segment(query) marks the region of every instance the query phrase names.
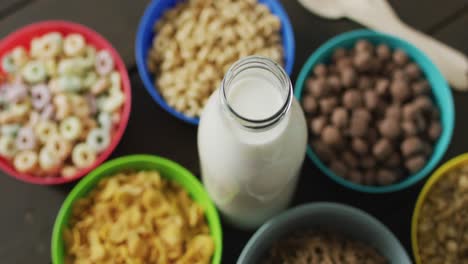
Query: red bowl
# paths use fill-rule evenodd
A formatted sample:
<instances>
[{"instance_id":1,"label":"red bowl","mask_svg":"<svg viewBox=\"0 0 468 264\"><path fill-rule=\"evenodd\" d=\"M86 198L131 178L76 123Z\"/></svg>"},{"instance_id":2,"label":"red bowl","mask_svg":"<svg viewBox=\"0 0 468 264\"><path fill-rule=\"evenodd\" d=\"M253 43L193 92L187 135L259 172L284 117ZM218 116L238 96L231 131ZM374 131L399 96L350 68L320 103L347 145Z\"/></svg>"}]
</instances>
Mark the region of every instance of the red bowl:
<instances>
[{"instance_id":1,"label":"red bowl","mask_svg":"<svg viewBox=\"0 0 468 264\"><path fill-rule=\"evenodd\" d=\"M0 58L17 46L22 46L29 51L31 41L34 37L38 37L52 31L61 32L64 36L73 33L79 33L83 35L87 42L98 49L105 49L109 51L114 59L116 67L121 76L122 82L122 88L126 99L121 111L121 120L114 134L109 147L99 155L93 165L85 169L80 170L72 177L65 178L63 177L47 177L35 176L18 172L13 166L12 162L0 157L0 169L15 178L28 183L43 185L53 185L62 184L76 180L82 177L105 161L110 155L116 147L121 139L128 122L131 106L131 87L128 74L125 65L117 52L110 43L99 34L91 29L79 24L65 21L43 21L45 22L34 23L26 26L12 33L0 41ZM0 75L4 73L0 64Z\"/></svg>"}]
</instances>

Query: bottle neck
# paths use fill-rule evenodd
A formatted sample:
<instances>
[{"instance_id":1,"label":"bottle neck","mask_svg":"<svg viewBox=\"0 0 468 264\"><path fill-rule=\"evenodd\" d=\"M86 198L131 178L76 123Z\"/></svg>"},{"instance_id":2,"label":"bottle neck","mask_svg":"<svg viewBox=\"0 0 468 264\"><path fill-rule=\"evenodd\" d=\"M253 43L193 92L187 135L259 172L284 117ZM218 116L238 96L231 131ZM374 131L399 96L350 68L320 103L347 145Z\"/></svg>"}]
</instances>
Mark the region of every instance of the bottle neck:
<instances>
[{"instance_id":1,"label":"bottle neck","mask_svg":"<svg viewBox=\"0 0 468 264\"><path fill-rule=\"evenodd\" d=\"M233 64L226 74L221 84L220 93L220 97L222 109L228 116L242 127L252 131L263 131L271 129L279 123L289 113L293 97L292 85L288 76L279 64L268 58L257 56L250 56L242 59Z\"/></svg>"}]
</instances>

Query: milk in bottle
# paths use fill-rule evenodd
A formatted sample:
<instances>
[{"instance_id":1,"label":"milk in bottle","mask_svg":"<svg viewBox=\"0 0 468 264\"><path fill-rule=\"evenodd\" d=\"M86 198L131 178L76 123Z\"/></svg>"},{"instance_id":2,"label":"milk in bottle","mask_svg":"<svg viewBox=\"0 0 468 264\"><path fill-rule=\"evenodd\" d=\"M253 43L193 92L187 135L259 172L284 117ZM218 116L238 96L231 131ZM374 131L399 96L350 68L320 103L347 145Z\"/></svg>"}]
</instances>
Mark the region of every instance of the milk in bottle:
<instances>
[{"instance_id":1,"label":"milk in bottle","mask_svg":"<svg viewBox=\"0 0 468 264\"><path fill-rule=\"evenodd\" d=\"M253 56L242 59L234 64L227 73L220 87L209 99L201 116L198 131L198 149L200 158L203 183L222 214L228 221L241 228L248 229L255 228L287 207L290 202L295 189L298 176L305 155L307 139L307 132L305 118L299 104L293 96L292 86L289 78L280 65L266 58Z\"/></svg>"}]
</instances>

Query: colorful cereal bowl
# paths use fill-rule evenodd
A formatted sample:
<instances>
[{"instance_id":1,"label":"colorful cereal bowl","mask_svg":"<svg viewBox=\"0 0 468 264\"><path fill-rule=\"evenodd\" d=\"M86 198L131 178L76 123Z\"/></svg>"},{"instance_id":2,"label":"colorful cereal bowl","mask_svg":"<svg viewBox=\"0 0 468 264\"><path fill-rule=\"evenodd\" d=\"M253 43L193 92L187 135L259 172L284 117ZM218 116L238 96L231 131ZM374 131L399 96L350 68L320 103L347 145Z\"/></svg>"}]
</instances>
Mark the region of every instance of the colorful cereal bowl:
<instances>
[{"instance_id":1,"label":"colorful cereal bowl","mask_svg":"<svg viewBox=\"0 0 468 264\"><path fill-rule=\"evenodd\" d=\"M386 186L370 186L360 185L347 180L337 175L328 168L320 159L309 145L307 151L308 156L319 169L334 181L346 187L357 191L369 193L386 193L401 190L411 186L428 175L435 167L442 158L450 143L454 128L454 119L455 117L453 99L450 89L446 81L438 69L428 58L424 53L409 43L398 38L382 33L366 30L357 30L338 35L328 41L312 54L301 69L300 73L295 85L295 96L300 100L302 96L304 85L314 66L320 63L327 62L335 49L340 47L351 48L358 40L363 39L367 40L375 44L385 43L394 49L396 48L404 50L408 54L410 58L418 64L431 86L434 101L440 111L441 115L442 132L434 147L433 152L425 167L418 172L394 184Z\"/></svg>"},{"instance_id":2,"label":"colorful cereal bowl","mask_svg":"<svg viewBox=\"0 0 468 264\"><path fill-rule=\"evenodd\" d=\"M82 177L106 160L110 155L119 143L126 128L128 122L131 106L131 88L128 74L123 61L117 52L110 43L99 34L91 29L76 23L65 21L45 21L28 25L12 33L0 41L0 58L15 47L20 45L28 49L32 39L53 31L62 33L64 35L72 33L78 33L83 35L87 42L99 49L104 49L109 51L114 60L116 69L120 73L122 82L121 86L125 97L125 102L121 110L121 115L120 122L115 131L108 148L101 153L90 167L78 171L74 176L65 178L63 177L40 177L18 172L12 165L10 161L0 157L0 169L15 178L22 181L34 184L45 185L51 185L62 184L76 180ZM3 72L0 65L0 76Z\"/></svg>"},{"instance_id":3,"label":"colorful cereal bowl","mask_svg":"<svg viewBox=\"0 0 468 264\"><path fill-rule=\"evenodd\" d=\"M169 106L159 92L154 83L154 76L149 70L147 63L148 54L152 46L154 35L153 29L154 23L161 18L165 11L173 7L179 2L185 1L183 0L153 0L148 6L140 22L136 38L135 53L138 71L141 78L146 89L155 102L159 105L166 111L177 118L185 122L195 125L199 124L199 118L195 117L189 117ZM294 33L287 14L278 0L258 0L259 3L263 3L270 9L272 13L280 18L282 29L282 36L285 59L285 71L290 75L294 66L295 46Z\"/></svg>"},{"instance_id":4,"label":"colorful cereal bowl","mask_svg":"<svg viewBox=\"0 0 468 264\"><path fill-rule=\"evenodd\" d=\"M215 245L215 252L212 259L212 264L220 264L222 253L222 231L219 217L215 207L204 188L193 174L178 164L170 160L156 156L144 155L131 155L112 160L105 163L93 171L76 185L65 200L57 216L53 229L51 247L52 260L53 264L63 264L66 252L64 242L62 238L64 228L66 228L74 203L79 199L87 195L98 183L102 179L106 177L111 176L121 171L132 170L157 170L164 178L175 181L185 188L191 197L204 208L206 217Z\"/></svg>"}]
</instances>

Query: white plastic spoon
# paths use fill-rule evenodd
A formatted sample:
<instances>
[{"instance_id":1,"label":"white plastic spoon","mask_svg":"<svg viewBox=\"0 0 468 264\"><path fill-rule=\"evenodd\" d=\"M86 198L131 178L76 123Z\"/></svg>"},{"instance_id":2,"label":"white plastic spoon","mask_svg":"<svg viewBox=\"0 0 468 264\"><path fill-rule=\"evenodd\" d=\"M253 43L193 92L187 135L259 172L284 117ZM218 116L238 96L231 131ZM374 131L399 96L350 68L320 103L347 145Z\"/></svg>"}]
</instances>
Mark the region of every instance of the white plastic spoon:
<instances>
[{"instance_id":1,"label":"white plastic spoon","mask_svg":"<svg viewBox=\"0 0 468 264\"><path fill-rule=\"evenodd\" d=\"M401 21L386 0L299 0L300 3L312 12L320 16L331 19L336 19L345 17L365 26L372 29L397 36L410 42L425 52L438 67L451 85L457 90L464 91L468 91L468 58L462 53L437 40L426 35L412 28Z\"/></svg>"}]
</instances>

